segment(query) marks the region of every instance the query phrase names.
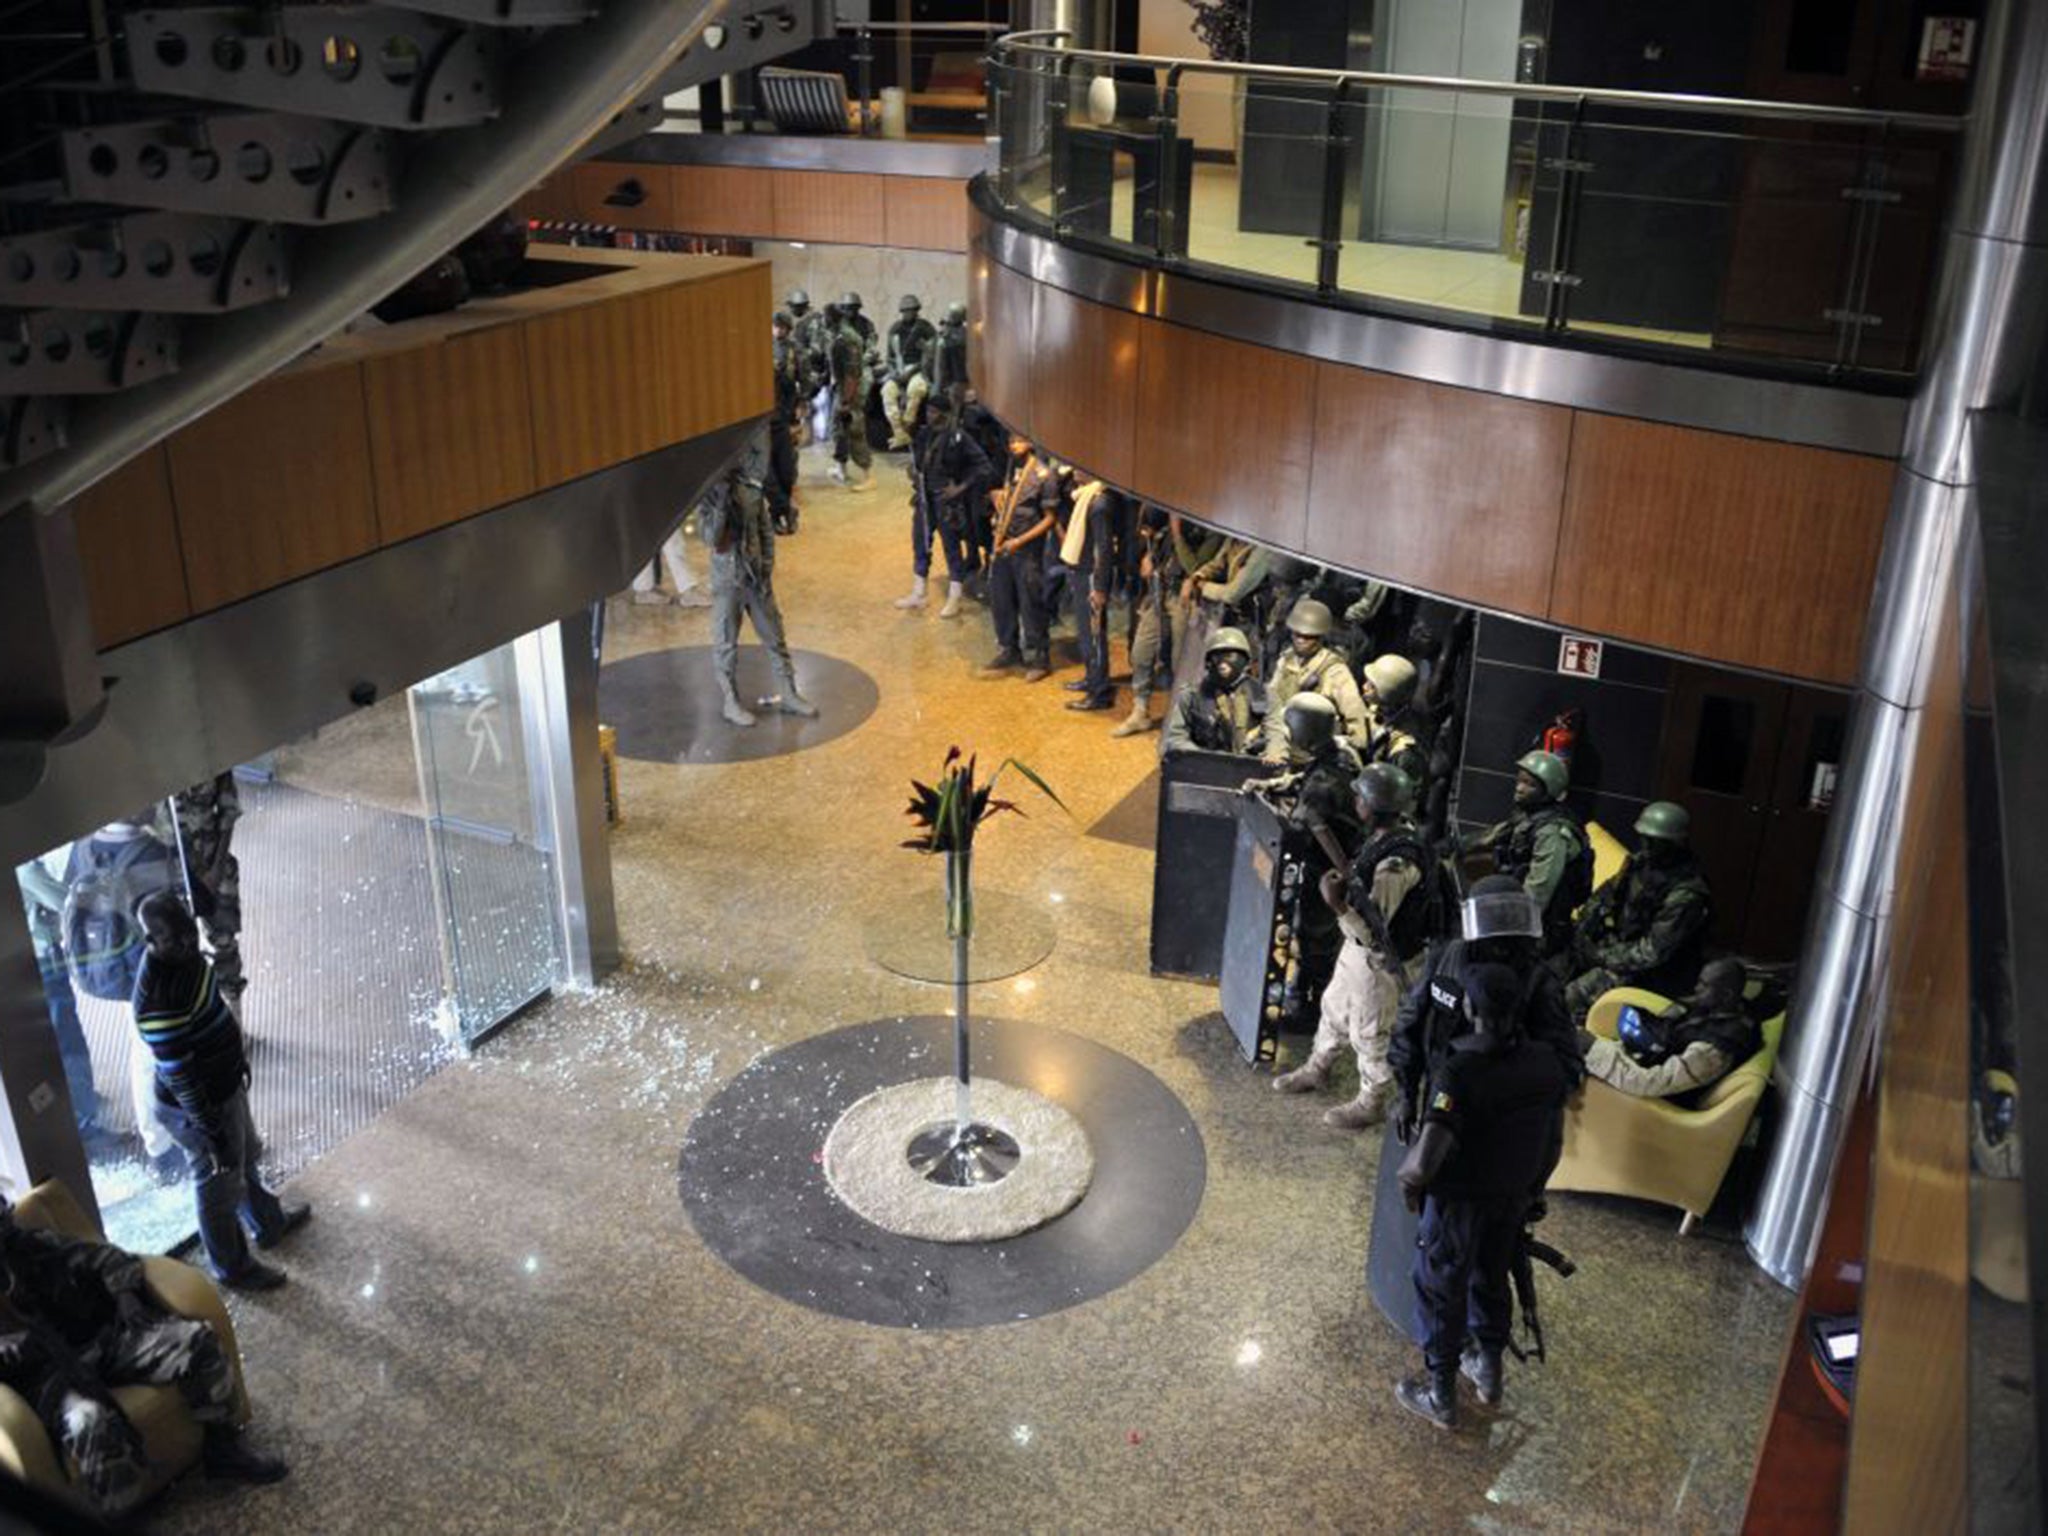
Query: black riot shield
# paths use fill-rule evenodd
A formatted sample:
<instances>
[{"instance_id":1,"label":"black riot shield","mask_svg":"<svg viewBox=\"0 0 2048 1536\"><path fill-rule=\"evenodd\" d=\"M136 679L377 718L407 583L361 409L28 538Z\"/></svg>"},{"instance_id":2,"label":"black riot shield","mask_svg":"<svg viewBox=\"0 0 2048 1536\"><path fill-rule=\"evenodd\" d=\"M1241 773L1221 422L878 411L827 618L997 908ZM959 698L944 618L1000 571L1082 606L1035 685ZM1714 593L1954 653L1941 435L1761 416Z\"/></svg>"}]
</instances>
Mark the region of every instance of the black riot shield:
<instances>
[{"instance_id":1,"label":"black riot shield","mask_svg":"<svg viewBox=\"0 0 2048 1536\"><path fill-rule=\"evenodd\" d=\"M1415 1257L1420 1217L1407 1209L1397 1175L1408 1148L1397 1139L1391 1117L1384 1128L1371 1224L1367 1265L1368 1289L1377 1308L1410 1340L1419 1345L1421 1341L1414 1282Z\"/></svg>"},{"instance_id":2,"label":"black riot shield","mask_svg":"<svg viewBox=\"0 0 2048 1536\"><path fill-rule=\"evenodd\" d=\"M1290 832L1270 805L1257 796L1242 796L1239 804L1221 970L1221 998L1223 1013L1247 1060L1256 1063L1273 1057L1283 1009L1289 939L1288 924L1303 873L1299 854L1289 847Z\"/></svg>"},{"instance_id":3,"label":"black riot shield","mask_svg":"<svg viewBox=\"0 0 2048 1536\"><path fill-rule=\"evenodd\" d=\"M1161 759L1149 964L1153 973L1213 981L1221 975L1238 809L1237 787L1267 769L1257 758L1194 750Z\"/></svg>"}]
</instances>

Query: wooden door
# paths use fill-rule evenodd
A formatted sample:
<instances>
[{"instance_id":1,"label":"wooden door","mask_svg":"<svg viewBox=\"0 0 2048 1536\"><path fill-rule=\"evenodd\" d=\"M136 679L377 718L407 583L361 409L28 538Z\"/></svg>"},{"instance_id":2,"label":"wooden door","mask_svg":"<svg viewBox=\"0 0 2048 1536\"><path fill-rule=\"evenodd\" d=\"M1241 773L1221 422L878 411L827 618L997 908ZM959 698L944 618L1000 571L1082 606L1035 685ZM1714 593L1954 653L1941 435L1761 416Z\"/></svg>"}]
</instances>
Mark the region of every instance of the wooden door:
<instances>
[{"instance_id":1,"label":"wooden door","mask_svg":"<svg viewBox=\"0 0 2048 1536\"><path fill-rule=\"evenodd\" d=\"M1741 952L1750 958L1773 961L1795 959L1802 941L1836 779L1846 739L1850 695L1833 690L1791 685L1771 796L1766 806L1766 827L1750 886Z\"/></svg>"},{"instance_id":2,"label":"wooden door","mask_svg":"<svg viewBox=\"0 0 2048 1536\"><path fill-rule=\"evenodd\" d=\"M1715 910L1713 944L1743 951L1749 930L1750 894L1771 821L1770 810L1778 778L1780 750L1792 689L1787 683L1698 666L1676 667L1666 710L1657 794L1685 806L1691 814L1691 843L1712 888ZM1787 941L1797 947L1796 932Z\"/></svg>"}]
</instances>

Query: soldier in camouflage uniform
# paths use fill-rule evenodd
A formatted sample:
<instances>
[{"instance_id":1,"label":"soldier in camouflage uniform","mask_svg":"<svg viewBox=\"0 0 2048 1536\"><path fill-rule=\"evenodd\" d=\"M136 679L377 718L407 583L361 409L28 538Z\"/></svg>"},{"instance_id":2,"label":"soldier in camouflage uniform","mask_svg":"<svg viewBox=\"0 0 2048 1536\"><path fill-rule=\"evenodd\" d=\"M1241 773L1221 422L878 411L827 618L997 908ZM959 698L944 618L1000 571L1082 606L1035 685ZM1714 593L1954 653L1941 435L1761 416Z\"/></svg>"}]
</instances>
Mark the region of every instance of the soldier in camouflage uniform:
<instances>
[{"instance_id":1,"label":"soldier in camouflage uniform","mask_svg":"<svg viewBox=\"0 0 2048 1536\"><path fill-rule=\"evenodd\" d=\"M769 466L768 426L761 428L739 460L713 488L699 509L700 530L712 549L713 633L714 664L721 693L723 718L737 726L753 726L757 717L738 699L736 677L739 624L742 610L751 618L758 637L769 653L782 693L760 703L784 713L813 718L819 712L799 691L772 580L776 536L762 488Z\"/></svg>"},{"instance_id":2,"label":"soldier in camouflage uniform","mask_svg":"<svg viewBox=\"0 0 2048 1536\"><path fill-rule=\"evenodd\" d=\"M794 497L799 473L797 453L803 427L804 372L802 360L793 336L793 319L787 311L777 311L772 319L773 337L774 406L770 427L770 472L764 484L776 533L789 536L797 532L799 510Z\"/></svg>"},{"instance_id":3,"label":"soldier in camouflage uniform","mask_svg":"<svg viewBox=\"0 0 2048 1536\"><path fill-rule=\"evenodd\" d=\"M229 770L173 796L179 844L188 882L193 911L202 926L222 995L239 1016L246 983L239 943L242 922L238 862L232 851L233 830L241 811L234 775Z\"/></svg>"},{"instance_id":4,"label":"soldier in camouflage uniform","mask_svg":"<svg viewBox=\"0 0 2048 1536\"><path fill-rule=\"evenodd\" d=\"M872 452L868 441L865 406L870 364L867 337L843 309L827 305L827 329L830 369L834 392L834 432L832 478L854 490L872 490ZM847 469L849 457L859 472L858 478L850 478Z\"/></svg>"},{"instance_id":5,"label":"soldier in camouflage uniform","mask_svg":"<svg viewBox=\"0 0 2048 1536\"><path fill-rule=\"evenodd\" d=\"M1616 986L1640 987L1674 999L1685 995L1698 976L1713 912L1710 888L1688 842L1690 817L1683 807L1665 800L1648 804L1634 825L1642 841L1616 877L1594 892L1582 908L1560 974L1569 977L1565 999L1574 1022L1582 1020L1597 997Z\"/></svg>"}]
</instances>

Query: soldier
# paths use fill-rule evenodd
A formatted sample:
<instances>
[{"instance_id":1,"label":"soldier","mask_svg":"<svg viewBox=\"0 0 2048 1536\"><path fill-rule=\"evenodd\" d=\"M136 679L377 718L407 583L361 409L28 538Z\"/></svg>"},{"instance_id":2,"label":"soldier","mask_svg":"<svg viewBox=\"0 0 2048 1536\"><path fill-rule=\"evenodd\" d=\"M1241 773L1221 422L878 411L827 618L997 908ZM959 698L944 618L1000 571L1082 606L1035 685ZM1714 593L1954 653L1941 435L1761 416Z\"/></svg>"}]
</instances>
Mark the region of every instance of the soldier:
<instances>
[{"instance_id":1,"label":"soldier","mask_svg":"<svg viewBox=\"0 0 2048 1536\"><path fill-rule=\"evenodd\" d=\"M1360 748L1367 761L1390 762L1402 768L1415 784L1420 797L1428 782L1428 752L1415 731L1410 706L1416 694L1418 670L1407 657L1390 653L1376 657L1363 668L1359 688L1367 719L1367 735Z\"/></svg>"},{"instance_id":2,"label":"soldier","mask_svg":"<svg viewBox=\"0 0 2048 1536\"><path fill-rule=\"evenodd\" d=\"M873 489L872 456L867 437L865 402L869 363L863 334L843 308L827 306L826 314L830 364L834 395L834 439L831 478L859 492ZM859 472L859 478L849 481L846 465L850 457Z\"/></svg>"},{"instance_id":3,"label":"soldier","mask_svg":"<svg viewBox=\"0 0 2048 1536\"><path fill-rule=\"evenodd\" d=\"M956 301L948 305L937 332L934 367L931 380L933 395L957 409L957 394L968 387L967 358L967 306Z\"/></svg>"},{"instance_id":4,"label":"soldier","mask_svg":"<svg viewBox=\"0 0 2048 1536\"><path fill-rule=\"evenodd\" d=\"M792 336L803 397L809 401L830 382L829 330L824 312L813 309L807 291L796 287L786 296L785 305L792 320Z\"/></svg>"},{"instance_id":5,"label":"soldier","mask_svg":"<svg viewBox=\"0 0 2048 1536\"><path fill-rule=\"evenodd\" d=\"M1261 733L1267 705L1265 690L1251 670L1251 650L1248 638L1237 628L1225 627L1212 633L1205 650L1205 677L1180 689L1167 716L1161 743L1162 756L1195 749L1249 755Z\"/></svg>"},{"instance_id":6,"label":"soldier","mask_svg":"<svg viewBox=\"0 0 2048 1536\"><path fill-rule=\"evenodd\" d=\"M1396 1082L1388 1060L1389 1043L1403 993L1412 982L1443 913L1442 878L1409 816L1414 788L1400 769L1386 763L1366 765L1355 782L1356 810L1364 828L1364 843L1349 870L1330 869L1322 877L1319 891L1344 937L1331 977L1321 996L1318 1026L1308 1058L1299 1068L1275 1078L1273 1088L1284 1093L1309 1093L1326 1088L1338 1052L1348 1040L1356 1056L1360 1083L1355 1099L1326 1111L1324 1123L1343 1130L1361 1130L1382 1121Z\"/></svg>"},{"instance_id":7,"label":"soldier","mask_svg":"<svg viewBox=\"0 0 2048 1536\"><path fill-rule=\"evenodd\" d=\"M989 602L999 650L981 674L994 677L1022 665L1026 682L1037 682L1049 675L1049 622L1044 600L1044 550L1047 539L1056 524L1060 490L1057 473L1034 452L1028 439L1014 435L1009 444L1012 469L1007 484L992 494L995 510L991 528Z\"/></svg>"},{"instance_id":8,"label":"soldier","mask_svg":"<svg viewBox=\"0 0 2048 1536\"><path fill-rule=\"evenodd\" d=\"M1595 999L1618 985L1640 987L1670 997L1682 996L1696 979L1713 913L1711 893L1706 878L1688 844L1689 816L1684 807L1664 800L1648 804L1633 826L1642 841L1615 878L1595 892L1580 911L1562 973L1570 977L1565 997L1572 1019L1583 1019Z\"/></svg>"},{"instance_id":9,"label":"soldier","mask_svg":"<svg viewBox=\"0 0 2048 1536\"><path fill-rule=\"evenodd\" d=\"M238 790L231 770L174 795L176 827L193 910L204 931L221 994L239 1018L246 982L238 940L242 928L238 862L232 851L233 829L241 813Z\"/></svg>"},{"instance_id":10,"label":"soldier","mask_svg":"<svg viewBox=\"0 0 2048 1536\"><path fill-rule=\"evenodd\" d=\"M722 716L734 726L754 726L757 716L741 703L735 687L739 624L743 608L751 619L757 636L769 652L782 692L758 703L805 719L817 717L818 709L800 694L772 581L776 535L762 494L762 481L768 471L768 426L755 435L739 461L711 490L699 510L700 528L712 549L713 625L714 664L722 697Z\"/></svg>"},{"instance_id":11,"label":"soldier","mask_svg":"<svg viewBox=\"0 0 2048 1536\"><path fill-rule=\"evenodd\" d=\"M843 321L859 333L862 339L865 357L871 364L879 360L879 341L876 326L863 312L863 301L859 292L849 291L839 301L838 308Z\"/></svg>"},{"instance_id":12,"label":"soldier","mask_svg":"<svg viewBox=\"0 0 2048 1536\"><path fill-rule=\"evenodd\" d=\"M1593 857L1590 841L1579 819L1563 804L1569 785L1569 770L1562 759L1546 751L1531 751L1518 760L1511 816L1466 840L1462 851L1490 853L1495 871L1521 881L1543 917L1543 954L1554 955L1571 944L1573 915L1591 893Z\"/></svg>"},{"instance_id":13,"label":"soldier","mask_svg":"<svg viewBox=\"0 0 2048 1536\"><path fill-rule=\"evenodd\" d=\"M975 562L970 526L996 473L977 440L949 415L943 413L921 425L912 454L912 493L913 587L893 605L905 610L923 607L927 595L934 533L940 541L948 571L948 592L938 617L949 619L959 616L966 582Z\"/></svg>"},{"instance_id":14,"label":"soldier","mask_svg":"<svg viewBox=\"0 0 2048 1536\"><path fill-rule=\"evenodd\" d=\"M1318 600L1305 599L1295 604L1286 621L1292 644L1276 666L1266 691L1272 708L1280 712L1298 692L1316 693L1330 700L1337 712L1345 740L1362 753L1368 741L1367 716L1360 692L1342 655L1325 643L1334 623L1329 608ZM1285 758L1289 745L1282 732L1270 732L1264 753L1268 760L1279 761Z\"/></svg>"},{"instance_id":15,"label":"soldier","mask_svg":"<svg viewBox=\"0 0 2048 1536\"><path fill-rule=\"evenodd\" d=\"M1285 706L1283 725L1288 743L1287 772L1247 783L1245 791L1266 796L1290 825L1308 837L1303 852L1303 894L1290 922L1295 934L1295 975L1289 1007L1290 1019L1306 1029L1334 966L1341 937L1332 909L1314 893L1323 875L1336 867L1330 844L1348 861L1361 836L1353 784L1364 767L1353 747L1339 734L1336 708L1322 695L1301 692Z\"/></svg>"},{"instance_id":16,"label":"soldier","mask_svg":"<svg viewBox=\"0 0 2048 1536\"><path fill-rule=\"evenodd\" d=\"M899 304L900 319L888 333L884 362L886 376L882 388L883 408L892 430L890 449L910 447L914 428L929 390L939 336L932 324L921 317L921 301L914 295L904 295Z\"/></svg>"},{"instance_id":17,"label":"soldier","mask_svg":"<svg viewBox=\"0 0 2048 1536\"><path fill-rule=\"evenodd\" d=\"M1201 531L1192 541L1186 536L1180 514L1148 505L1139 517L1140 559L1137 610L1129 648L1133 695L1132 712L1109 733L1118 739L1154 729L1149 703L1163 668L1170 676L1186 612L1181 594L1185 573L1201 567L1223 548L1223 536Z\"/></svg>"},{"instance_id":18,"label":"soldier","mask_svg":"<svg viewBox=\"0 0 2048 1536\"><path fill-rule=\"evenodd\" d=\"M1264 626L1259 598L1272 573L1274 552L1244 540L1230 538L1207 560L1189 571L1183 583L1181 596L1184 607L1198 600L1216 604L1223 622L1248 626L1248 632L1263 634ZM1284 708L1284 701L1275 701L1275 709Z\"/></svg>"},{"instance_id":19,"label":"soldier","mask_svg":"<svg viewBox=\"0 0 2048 1536\"><path fill-rule=\"evenodd\" d=\"M799 472L797 452L803 431L803 364L793 337L793 319L787 312L777 311L773 318L773 364L775 393L770 435L770 471L764 486L777 534L792 535L797 531L799 516L795 493Z\"/></svg>"}]
</instances>

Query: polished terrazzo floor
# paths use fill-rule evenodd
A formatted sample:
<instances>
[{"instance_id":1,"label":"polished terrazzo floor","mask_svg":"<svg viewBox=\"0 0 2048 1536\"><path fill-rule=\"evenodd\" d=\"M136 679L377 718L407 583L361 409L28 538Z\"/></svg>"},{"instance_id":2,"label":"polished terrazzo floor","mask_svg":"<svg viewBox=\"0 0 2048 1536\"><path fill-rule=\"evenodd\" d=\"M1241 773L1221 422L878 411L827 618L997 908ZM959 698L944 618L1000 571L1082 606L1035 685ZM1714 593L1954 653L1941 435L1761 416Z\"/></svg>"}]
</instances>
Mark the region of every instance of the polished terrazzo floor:
<instances>
[{"instance_id":1,"label":"polished terrazzo floor","mask_svg":"<svg viewBox=\"0 0 2048 1536\"><path fill-rule=\"evenodd\" d=\"M1389 1387L1411 1355L1366 1299L1362 1279L1375 1147L1322 1127L1316 1106L1281 1099L1238 1058L1208 987L1151 980L1144 969L1150 854L1085 830L1142 782L1157 739L1108 740L1113 715L1067 713L1058 684L974 678L992 643L979 611L953 624L887 606L906 584L906 519L898 470L866 497L834 492L807 454L804 533L782 547L777 576L795 645L844 657L878 679L881 704L858 730L791 757L720 765L622 764L623 823L612 838L626 966L595 993L553 998L322 1158L293 1183L318 1216L282 1255L294 1278L282 1293L234 1301L261 1438L291 1458L294 1476L274 1489L180 1486L155 1511L161 1529L192 1532L855 1531L1713 1531L1735 1527L1791 1304L1728 1243L1677 1237L1673 1213L1560 1196L1546 1234L1580 1261L1579 1277L1545 1291L1553 1361L1511 1377L1507 1412L1447 1438L1399 1411ZM1058 930L1051 958L1023 975L977 989L977 1008L1075 1030L1138 1060L1186 1103L1208 1149L1207 1189L1192 1226L1168 1255L1110 1295L1025 1324L936 1332L870 1327L799 1308L749 1284L698 1242L677 1194L677 1155L693 1113L760 1053L854 1020L941 1009L943 993L881 970L863 952L869 917L937 875L897 845L908 778L928 775L953 743L1030 760L1072 805L992 825L976 867L981 886L1045 905ZM610 655L705 642L704 612L613 605Z\"/></svg>"}]
</instances>

